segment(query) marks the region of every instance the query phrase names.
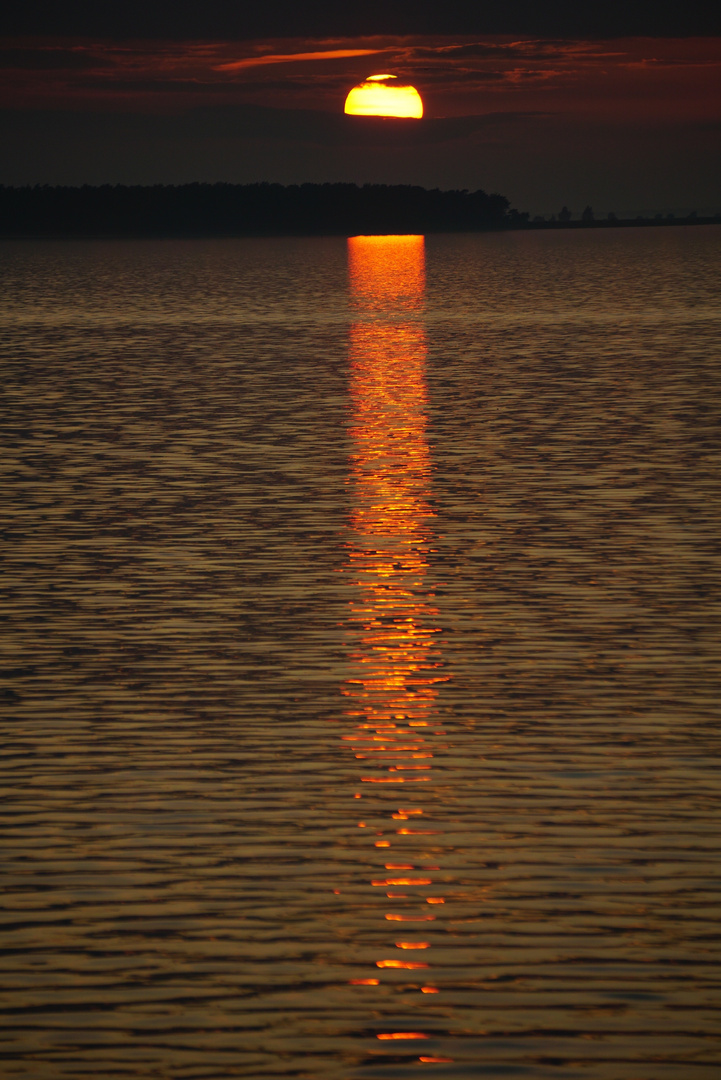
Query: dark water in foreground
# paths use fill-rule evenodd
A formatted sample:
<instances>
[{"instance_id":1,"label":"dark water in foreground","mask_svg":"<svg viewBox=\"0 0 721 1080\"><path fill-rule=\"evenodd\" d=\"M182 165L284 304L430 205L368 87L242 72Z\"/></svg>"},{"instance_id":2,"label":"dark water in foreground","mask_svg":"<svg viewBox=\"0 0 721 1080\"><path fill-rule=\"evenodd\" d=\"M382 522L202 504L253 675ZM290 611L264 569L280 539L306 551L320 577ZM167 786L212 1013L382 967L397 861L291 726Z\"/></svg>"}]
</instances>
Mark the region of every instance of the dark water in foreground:
<instances>
[{"instance_id":1,"label":"dark water in foreground","mask_svg":"<svg viewBox=\"0 0 721 1080\"><path fill-rule=\"evenodd\" d=\"M617 1080L717 1080L721 1058L719 1015L719 478L721 230L710 228L427 238L405 238L2 244L3 380L6 396L4 617L3 911L0 1076L26 1079L302 1077L320 1080L499 1077Z\"/></svg>"}]
</instances>

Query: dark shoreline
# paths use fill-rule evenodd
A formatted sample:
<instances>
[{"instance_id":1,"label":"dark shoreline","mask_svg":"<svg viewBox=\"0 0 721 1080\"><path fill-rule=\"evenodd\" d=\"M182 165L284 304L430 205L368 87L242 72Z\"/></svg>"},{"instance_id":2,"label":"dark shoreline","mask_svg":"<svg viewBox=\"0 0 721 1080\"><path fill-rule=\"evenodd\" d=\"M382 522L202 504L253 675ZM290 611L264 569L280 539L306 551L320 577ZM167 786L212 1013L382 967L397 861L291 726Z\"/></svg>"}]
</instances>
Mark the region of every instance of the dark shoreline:
<instances>
[{"instance_id":1,"label":"dark shoreline","mask_svg":"<svg viewBox=\"0 0 721 1080\"><path fill-rule=\"evenodd\" d=\"M0 187L0 237L7 239L104 239L323 236L373 234L526 231L557 229L594 229L721 224L721 214L701 217L693 213L683 218L667 216L592 219L586 210L579 220L531 220L529 214L512 208L506 196L482 191L426 189L410 185L308 184L286 186L266 183L243 185L198 183L181 185L68 187L62 186Z\"/></svg>"},{"instance_id":2,"label":"dark shoreline","mask_svg":"<svg viewBox=\"0 0 721 1080\"><path fill-rule=\"evenodd\" d=\"M43 240L54 241L185 240L211 240L346 237L360 235L435 235L468 233L489 234L542 231L566 231L603 229L687 227L721 225L721 217L716 216L689 221L682 219L667 223L646 219L640 221L623 219L611 224L605 222L560 224L554 223L521 225L495 228L442 229L418 227L412 230L389 229L378 229L374 231L352 230L322 231L300 230L266 231L198 231L78 232L10 232L0 231L0 240L21 242Z\"/></svg>"}]
</instances>

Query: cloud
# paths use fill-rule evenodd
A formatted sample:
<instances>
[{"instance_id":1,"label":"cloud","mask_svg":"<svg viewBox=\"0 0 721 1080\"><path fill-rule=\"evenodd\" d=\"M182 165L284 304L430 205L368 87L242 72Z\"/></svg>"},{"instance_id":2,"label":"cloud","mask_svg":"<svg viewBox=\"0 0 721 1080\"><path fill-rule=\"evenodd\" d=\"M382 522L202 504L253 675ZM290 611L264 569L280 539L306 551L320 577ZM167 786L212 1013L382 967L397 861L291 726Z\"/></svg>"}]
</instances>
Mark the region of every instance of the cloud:
<instances>
[{"instance_id":1,"label":"cloud","mask_svg":"<svg viewBox=\"0 0 721 1080\"><path fill-rule=\"evenodd\" d=\"M205 104L252 105L340 113L346 92L371 70L389 70L416 86L424 100L426 118L537 110L572 114L584 121L603 116L617 125L660 117L711 118L721 111L716 86L721 65L721 39L632 39L609 42L576 39L383 37L337 38L327 37L302 39L276 38L253 42L155 40L118 42L85 39L60 41L43 38L4 41L0 61L0 99L12 107L174 113Z\"/></svg>"},{"instance_id":2,"label":"cloud","mask_svg":"<svg viewBox=\"0 0 721 1080\"><path fill-rule=\"evenodd\" d=\"M375 54L388 50L378 49L339 49L334 50L287 54L270 54L251 57L218 65L213 68L217 71L236 71L248 68L281 63L335 59L344 59Z\"/></svg>"}]
</instances>

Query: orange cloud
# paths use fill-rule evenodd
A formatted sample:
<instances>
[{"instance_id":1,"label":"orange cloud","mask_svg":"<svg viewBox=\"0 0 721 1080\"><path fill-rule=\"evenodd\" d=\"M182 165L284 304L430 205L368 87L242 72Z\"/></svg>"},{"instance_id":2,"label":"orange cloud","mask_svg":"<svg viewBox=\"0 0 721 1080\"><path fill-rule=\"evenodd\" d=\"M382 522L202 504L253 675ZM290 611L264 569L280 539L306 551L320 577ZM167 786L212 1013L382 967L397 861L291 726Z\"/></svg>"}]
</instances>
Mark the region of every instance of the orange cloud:
<instances>
[{"instance_id":1,"label":"orange cloud","mask_svg":"<svg viewBox=\"0 0 721 1080\"><path fill-rule=\"evenodd\" d=\"M270 54L242 59L216 66L213 70L220 71L232 71L272 64L284 63L296 61L309 61L329 59L342 59L376 54L385 50L379 49L339 49L335 50L287 54Z\"/></svg>"},{"instance_id":2,"label":"orange cloud","mask_svg":"<svg viewBox=\"0 0 721 1080\"><path fill-rule=\"evenodd\" d=\"M4 108L83 109L90 111L177 112L200 106L257 106L341 114L347 92L369 73L369 57L379 57L377 70L388 71L419 89L428 119L502 115L566 116L587 124L594 121L612 125L717 122L721 116L721 99L717 90L721 71L721 38L663 39L640 38L605 41L521 39L489 35L485 40L390 36L339 39L279 38L254 42L114 41L48 38L5 39L0 54L0 103Z\"/></svg>"}]
</instances>

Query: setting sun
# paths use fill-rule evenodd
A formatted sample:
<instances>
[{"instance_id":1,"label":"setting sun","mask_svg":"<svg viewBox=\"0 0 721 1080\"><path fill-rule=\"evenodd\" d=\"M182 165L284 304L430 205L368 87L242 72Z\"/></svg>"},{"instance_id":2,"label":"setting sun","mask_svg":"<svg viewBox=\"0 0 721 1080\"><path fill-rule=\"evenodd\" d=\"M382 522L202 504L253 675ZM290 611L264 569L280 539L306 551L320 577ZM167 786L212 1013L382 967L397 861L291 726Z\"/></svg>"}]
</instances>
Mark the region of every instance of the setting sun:
<instances>
[{"instance_id":1,"label":"setting sun","mask_svg":"<svg viewBox=\"0 0 721 1080\"><path fill-rule=\"evenodd\" d=\"M355 115L395 117L420 119L423 115L423 103L417 90L412 86L397 82L397 77L389 73L370 76L350 91L345 102L345 114Z\"/></svg>"}]
</instances>

